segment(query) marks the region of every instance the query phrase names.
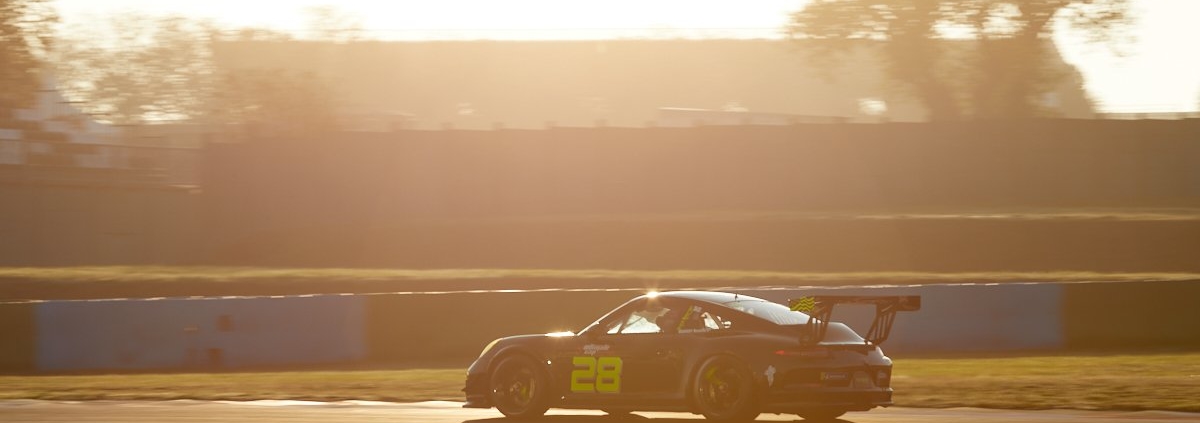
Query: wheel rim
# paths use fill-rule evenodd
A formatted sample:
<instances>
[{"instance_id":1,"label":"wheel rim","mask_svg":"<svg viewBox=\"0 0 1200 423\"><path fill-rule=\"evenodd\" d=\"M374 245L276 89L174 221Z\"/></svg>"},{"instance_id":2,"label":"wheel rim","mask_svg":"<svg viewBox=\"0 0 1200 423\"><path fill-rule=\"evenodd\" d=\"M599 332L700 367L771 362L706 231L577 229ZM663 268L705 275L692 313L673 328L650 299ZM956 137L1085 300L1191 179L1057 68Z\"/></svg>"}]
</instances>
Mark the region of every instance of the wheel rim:
<instances>
[{"instance_id":1,"label":"wheel rim","mask_svg":"<svg viewBox=\"0 0 1200 423\"><path fill-rule=\"evenodd\" d=\"M517 368L504 368L498 378L494 378L492 388L498 403L498 407L514 411L524 410L530 406L537 394L538 387L533 369L522 366Z\"/></svg>"},{"instance_id":2,"label":"wheel rim","mask_svg":"<svg viewBox=\"0 0 1200 423\"><path fill-rule=\"evenodd\" d=\"M735 415L745 402L748 395L749 384L744 375L740 372L728 361L723 360L714 363L703 370L699 376L697 387L697 398L702 408L713 415L722 417Z\"/></svg>"}]
</instances>

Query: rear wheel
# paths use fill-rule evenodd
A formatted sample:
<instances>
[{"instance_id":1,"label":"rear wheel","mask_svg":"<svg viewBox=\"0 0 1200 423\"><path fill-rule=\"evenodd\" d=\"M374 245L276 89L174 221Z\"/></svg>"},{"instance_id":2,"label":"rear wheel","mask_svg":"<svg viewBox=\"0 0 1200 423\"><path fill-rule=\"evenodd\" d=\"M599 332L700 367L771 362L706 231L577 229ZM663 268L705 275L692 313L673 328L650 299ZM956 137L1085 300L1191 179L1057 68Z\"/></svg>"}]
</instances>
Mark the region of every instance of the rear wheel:
<instances>
[{"instance_id":1,"label":"rear wheel","mask_svg":"<svg viewBox=\"0 0 1200 423\"><path fill-rule=\"evenodd\" d=\"M532 358L522 355L512 355L502 359L494 369L490 379L490 393L492 402L498 410L507 417L516 418L532 418L541 416L548 410L548 377L545 369L539 366Z\"/></svg>"},{"instance_id":2,"label":"rear wheel","mask_svg":"<svg viewBox=\"0 0 1200 423\"><path fill-rule=\"evenodd\" d=\"M759 415L757 400L755 397L753 377L744 364L731 356L716 356L708 359L699 367L693 379L691 394L697 409L708 419L727 422L752 420Z\"/></svg>"},{"instance_id":3,"label":"rear wheel","mask_svg":"<svg viewBox=\"0 0 1200 423\"><path fill-rule=\"evenodd\" d=\"M847 412L843 410L833 409L814 409L812 410L806 410L797 414L806 421L817 422L831 422Z\"/></svg>"}]
</instances>

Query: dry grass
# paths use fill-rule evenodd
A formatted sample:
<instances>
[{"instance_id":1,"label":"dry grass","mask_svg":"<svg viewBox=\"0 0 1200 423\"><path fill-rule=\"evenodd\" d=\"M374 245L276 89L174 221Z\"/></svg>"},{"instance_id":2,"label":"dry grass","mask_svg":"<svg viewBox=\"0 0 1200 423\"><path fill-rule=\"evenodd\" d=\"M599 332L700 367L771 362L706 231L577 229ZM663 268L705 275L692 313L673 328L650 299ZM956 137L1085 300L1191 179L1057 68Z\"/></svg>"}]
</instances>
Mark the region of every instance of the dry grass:
<instances>
[{"instance_id":1,"label":"dry grass","mask_svg":"<svg viewBox=\"0 0 1200 423\"><path fill-rule=\"evenodd\" d=\"M178 399L223 400L288 399L298 400L331 401L351 399L404 402L431 400L462 400L461 389L466 373L464 369L417 369L384 371L324 371L302 372L150 374L120 375L24 376L0 376L0 399L89 400L171 400Z\"/></svg>"},{"instance_id":2,"label":"dry grass","mask_svg":"<svg viewBox=\"0 0 1200 423\"><path fill-rule=\"evenodd\" d=\"M1149 409L1200 412L1200 354L1065 356L974 359L923 359L897 360L895 371L896 402L901 405L927 407L953 407L964 406L994 408L1145 410Z\"/></svg>"},{"instance_id":3,"label":"dry grass","mask_svg":"<svg viewBox=\"0 0 1200 423\"><path fill-rule=\"evenodd\" d=\"M896 401L898 405L912 407L976 407L1022 409L1043 409L1060 408L1083 409L1200 411L1200 353L1145 355L1061 356L1005 358L897 359L895 374ZM461 389L465 374L463 369L421 369L423 370L284 372L260 373L34 376L0 376L0 399L97 400L154 400L187 399L216 400L283 399L330 401L352 399L385 401L462 400Z\"/></svg>"}]
</instances>

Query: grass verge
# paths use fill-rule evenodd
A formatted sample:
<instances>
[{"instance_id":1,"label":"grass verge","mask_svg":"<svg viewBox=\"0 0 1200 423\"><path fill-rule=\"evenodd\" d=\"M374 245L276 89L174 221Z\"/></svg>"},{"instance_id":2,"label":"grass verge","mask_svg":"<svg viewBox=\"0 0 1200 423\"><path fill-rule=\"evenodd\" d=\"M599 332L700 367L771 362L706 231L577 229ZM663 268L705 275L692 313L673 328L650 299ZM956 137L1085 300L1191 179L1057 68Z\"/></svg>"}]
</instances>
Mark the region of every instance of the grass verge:
<instances>
[{"instance_id":1,"label":"grass verge","mask_svg":"<svg viewBox=\"0 0 1200 423\"><path fill-rule=\"evenodd\" d=\"M1200 353L1183 354L1018 357L1013 358L945 359L897 359L894 371L895 400L899 405L922 407L974 407L1016 409L1052 409L1057 408L1115 410L1163 410L1200 412Z\"/></svg>"},{"instance_id":2,"label":"grass verge","mask_svg":"<svg viewBox=\"0 0 1200 423\"><path fill-rule=\"evenodd\" d=\"M896 405L911 407L975 407L1017 409L1165 410L1200 413L1200 353L1171 354L1019 357L1011 358L897 359L894 380ZM159 400L182 399L219 400L283 399L329 401L352 399L385 401L460 400L465 371L457 368L372 371L325 371L299 372L40 376L0 376L0 399L91 400Z\"/></svg>"}]
</instances>

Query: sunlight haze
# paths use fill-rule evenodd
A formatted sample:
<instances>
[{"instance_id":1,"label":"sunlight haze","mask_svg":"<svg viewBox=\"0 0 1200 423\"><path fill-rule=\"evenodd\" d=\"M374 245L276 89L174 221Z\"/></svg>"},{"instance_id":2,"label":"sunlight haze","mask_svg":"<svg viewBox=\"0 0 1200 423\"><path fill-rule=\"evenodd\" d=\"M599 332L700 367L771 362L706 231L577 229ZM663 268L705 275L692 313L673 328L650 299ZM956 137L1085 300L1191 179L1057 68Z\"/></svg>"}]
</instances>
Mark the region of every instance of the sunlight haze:
<instances>
[{"instance_id":1,"label":"sunlight haze","mask_svg":"<svg viewBox=\"0 0 1200 423\"><path fill-rule=\"evenodd\" d=\"M665 0L652 2L623 0L587 1L518 0L502 2L475 0L456 0L439 2L346 0L334 3L308 0L290 1L257 1L211 0L204 2L169 2L150 0L56 0L65 28L100 16L131 11L148 14L178 14L211 19L225 27L263 27L305 35L313 7L335 5L341 13L360 25L366 38L389 40L463 40L486 39L515 40L642 38L779 38L788 13L801 8L804 0L766 0L750 2ZM1190 112L1200 110L1200 55L1187 52L1186 42L1200 38L1200 28L1189 21L1200 14L1200 1L1178 0L1134 0L1132 14L1136 20L1127 40L1111 45L1086 43L1080 36L1068 33L1055 35L1065 60L1080 67L1100 111L1134 113Z\"/></svg>"}]
</instances>

